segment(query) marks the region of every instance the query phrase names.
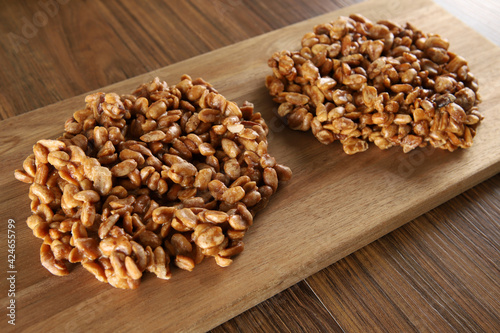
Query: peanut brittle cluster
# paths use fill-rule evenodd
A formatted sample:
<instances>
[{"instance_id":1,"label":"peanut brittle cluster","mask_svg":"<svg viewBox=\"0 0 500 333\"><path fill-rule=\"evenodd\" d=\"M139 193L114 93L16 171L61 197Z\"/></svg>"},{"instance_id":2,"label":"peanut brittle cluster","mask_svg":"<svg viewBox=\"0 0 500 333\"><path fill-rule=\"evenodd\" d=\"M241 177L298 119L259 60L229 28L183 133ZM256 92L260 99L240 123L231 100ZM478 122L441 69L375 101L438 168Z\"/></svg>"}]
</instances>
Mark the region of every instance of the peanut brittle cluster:
<instances>
[{"instance_id":1,"label":"peanut brittle cluster","mask_svg":"<svg viewBox=\"0 0 500 333\"><path fill-rule=\"evenodd\" d=\"M464 58L448 50L450 42L436 34L425 34L408 23L404 27L392 21L381 21L374 23L359 14L354 14L349 17L340 17L336 21L315 26L313 31L304 35L301 42L302 48L298 51L283 51L274 53L268 63L274 73L265 79L270 94L279 105L278 112L293 130L311 131L322 144L330 144L338 139L347 155L368 150L368 142L372 142L381 149L402 145L404 153L429 144L435 147L452 151L459 148L470 148L478 125L483 117L478 111L477 105L480 101L477 93L478 83Z\"/></svg>"},{"instance_id":2,"label":"peanut brittle cluster","mask_svg":"<svg viewBox=\"0 0 500 333\"><path fill-rule=\"evenodd\" d=\"M27 157L21 169L15 171L15 178L30 184L29 194L32 214L26 221L35 236L44 240L40 252L42 265L55 275L68 275L67 263L80 263L99 280L118 288L130 289L137 288L146 270L163 279L171 278L171 265L190 271L206 257L213 257L219 266L230 266L233 257L244 250L243 238L257 211L265 207L281 180L289 180L292 171L268 154L267 135L268 129L260 113L253 113L253 104L245 103L240 107L224 98L207 82L184 75L176 86L169 86L157 78L141 86L130 95L120 96L114 93L96 93L86 97L86 108L78 111L66 122L64 135L55 140L40 140L33 146L33 154Z\"/></svg>"}]
</instances>

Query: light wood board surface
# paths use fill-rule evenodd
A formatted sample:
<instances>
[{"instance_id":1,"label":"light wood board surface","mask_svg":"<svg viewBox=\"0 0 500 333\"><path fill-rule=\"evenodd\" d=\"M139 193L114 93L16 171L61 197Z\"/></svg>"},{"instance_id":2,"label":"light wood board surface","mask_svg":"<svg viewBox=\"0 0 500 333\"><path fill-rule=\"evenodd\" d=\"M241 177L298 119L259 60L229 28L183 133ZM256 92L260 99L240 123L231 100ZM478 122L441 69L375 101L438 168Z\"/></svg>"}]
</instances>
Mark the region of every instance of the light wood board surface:
<instances>
[{"instance_id":1,"label":"light wood board surface","mask_svg":"<svg viewBox=\"0 0 500 333\"><path fill-rule=\"evenodd\" d=\"M291 166L295 176L289 183L281 187L266 209L258 214L254 225L245 237L246 249L229 268L220 268L208 259L191 273L175 270L171 281L162 281L148 274L138 290L122 291L100 283L79 266L65 278L52 276L39 263L40 240L33 237L24 222L29 213L28 187L12 178L13 170L20 167L24 158L38 139L56 137L62 132L64 121L76 110L84 106L84 96L76 97L0 122L1 181L0 214L1 253L7 254L6 227L8 218L16 220L16 288L17 316L23 318L15 328L44 331L85 331L92 327L104 332L128 331L139 326L146 330L171 331L204 331L223 322L367 244L496 173L500 170L500 139L496 129L500 116L496 110L499 101L500 69L494 66L500 57L500 49L430 1L402 1L388 3L380 0L366 2L318 17L106 87L101 91L129 92L139 84L157 76L174 85L183 73L202 77L213 84L224 96L239 103L249 99L263 113L271 128L270 149L279 162ZM265 76L270 72L266 60L276 50L297 48L303 34L311 30L313 26L353 12L359 12L371 19L391 19L401 23L409 21L424 31L438 33L450 40L450 49L468 59L471 70L479 79L483 102L479 108L486 118L480 126L472 148L454 153L423 148L406 155L398 148L382 151L372 146L367 152L353 156L344 155L339 144L323 146L310 134L292 131L283 127L274 113L276 109L263 84ZM5 292L0 296L3 304L8 300ZM6 259L0 269L7 271ZM8 289L4 279L1 290Z\"/></svg>"}]
</instances>

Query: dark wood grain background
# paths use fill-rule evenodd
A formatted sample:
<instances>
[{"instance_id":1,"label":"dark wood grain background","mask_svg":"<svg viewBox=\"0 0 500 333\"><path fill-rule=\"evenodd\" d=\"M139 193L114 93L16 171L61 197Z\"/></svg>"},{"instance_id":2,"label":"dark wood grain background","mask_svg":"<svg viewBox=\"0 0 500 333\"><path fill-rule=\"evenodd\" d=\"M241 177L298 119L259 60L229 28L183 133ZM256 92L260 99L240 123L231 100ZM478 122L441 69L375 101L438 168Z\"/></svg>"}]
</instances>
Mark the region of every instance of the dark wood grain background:
<instances>
[{"instance_id":1,"label":"dark wood grain background","mask_svg":"<svg viewBox=\"0 0 500 333\"><path fill-rule=\"evenodd\" d=\"M418 218L384 237L218 327L212 332L297 332L334 331L363 332L374 331L403 332L418 331L441 332L496 332L500 326L500 175L492 178ZM309 0L253 1L231 0L149 1L116 0L104 1L72 1L66 0L14 1L2 0L0 4L0 118L4 119L150 71L314 16L359 2L355 0ZM454 13L464 13L462 19L498 43L500 15L500 5L493 0L481 2L481 6L472 0L452 2ZM451 1L441 0L447 6Z\"/></svg>"}]
</instances>

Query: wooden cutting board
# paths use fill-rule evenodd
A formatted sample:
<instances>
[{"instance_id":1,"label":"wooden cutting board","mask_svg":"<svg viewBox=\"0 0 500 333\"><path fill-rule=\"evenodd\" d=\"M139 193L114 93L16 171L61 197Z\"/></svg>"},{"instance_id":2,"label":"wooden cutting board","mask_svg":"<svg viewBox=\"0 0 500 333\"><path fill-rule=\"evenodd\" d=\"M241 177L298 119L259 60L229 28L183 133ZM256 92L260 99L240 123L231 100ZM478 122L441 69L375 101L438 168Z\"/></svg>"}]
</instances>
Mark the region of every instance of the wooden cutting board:
<instances>
[{"instance_id":1,"label":"wooden cutting board","mask_svg":"<svg viewBox=\"0 0 500 333\"><path fill-rule=\"evenodd\" d=\"M54 277L40 265L38 252L41 242L32 235L24 222L29 213L28 186L14 180L13 174L38 139L56 137L62 132L64 122L75 110L84 107L84 96L79 96L0 122L1 187L0 201L1 302L4 313L10 299L7 295L7 225L9 218L16 221L16 251L15 274L16 328L33 331L81 331L120 332L139 328L145 331L203 331L214 327L371 242L500 171L500 139L497 128L500 124L500 115L496 109L500 103L500 68L498 64L500 49L432 2L411 0L393 1L373 0L333 12L106 87L100 90L128 93L139 84L158 76L172 84L177 83L182 73L202 77L213 84L226 97L239 103L249 99L263 113L271 128L270 149L279 162L290 166L294 173L293 180L280 188L266 209L259 213L253 226L245 238L246 249L229 268L220 268L211 260L206 260L191 273L175 269L171 281L162 281L148 274L138 290L128 291L118 290L99 282L79 266L68 277ZM479 78L483 102L479 108L486 118L480 126L472 148L452 153L422 148L405 155L398 147L383 152L372 146L366 153L346 156L338 143L327 146L320 144L311 134L292 131L283 127L275 114L276 108L264 87L264 78L268 74L267 59L276 50L298 48L301 37L316 24L330 21L353 12L361 13L372 20L389 19L402 23L408 21L424 31L438 33L450 40L452 50L468 59L472 72ZM3 315L0 328L12 329Z\"/></svg>"}]
</instances>

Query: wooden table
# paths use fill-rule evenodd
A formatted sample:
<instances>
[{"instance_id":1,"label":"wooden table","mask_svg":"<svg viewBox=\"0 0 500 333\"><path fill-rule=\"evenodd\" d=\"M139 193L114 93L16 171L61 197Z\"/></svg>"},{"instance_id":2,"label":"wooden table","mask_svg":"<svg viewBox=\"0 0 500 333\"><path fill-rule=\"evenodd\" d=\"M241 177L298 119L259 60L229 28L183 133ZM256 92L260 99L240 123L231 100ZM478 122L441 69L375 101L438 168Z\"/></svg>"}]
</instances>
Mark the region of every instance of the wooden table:
<instances>
[{"instance_id":1,"label":"wooden table","mask_svg":"<svg viewBox=\"0 0 500 333\"><path fill-rule=\"evenodd\" d=\"M496 175L484 182L332 265L214 329L213 332L328 331L440 331L496 331L500 325L500 176ZM93 1L44 0L40 2L4 1L0 2L1 49L0 56L0 118L6 119L185 59L358 2L354 0L310 0L254 1L232 0L150 1L139 6L131 0ZM500 5L493 0L482 1L480 6L471 0L452 1L438 0L455 14L500 45Z\"/></svg>"}]
</instances>

